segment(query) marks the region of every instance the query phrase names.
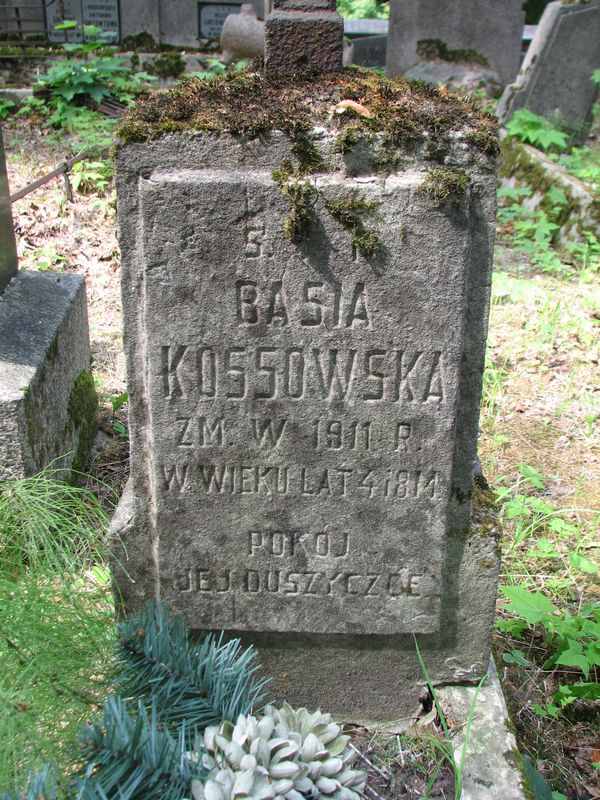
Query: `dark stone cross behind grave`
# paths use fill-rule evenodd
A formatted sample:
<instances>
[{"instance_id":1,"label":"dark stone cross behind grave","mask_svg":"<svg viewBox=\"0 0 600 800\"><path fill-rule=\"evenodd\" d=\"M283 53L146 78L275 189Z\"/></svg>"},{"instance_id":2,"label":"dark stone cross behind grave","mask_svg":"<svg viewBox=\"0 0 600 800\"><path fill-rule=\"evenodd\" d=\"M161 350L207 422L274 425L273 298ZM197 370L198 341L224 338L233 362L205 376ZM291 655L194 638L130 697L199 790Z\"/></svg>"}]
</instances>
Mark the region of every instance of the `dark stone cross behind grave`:
<instances>
[{"instance_id":1,"label":"dark stone cross behind grave","mask_svg":"<svg viewBox=\"0 0 600 800\"><path fill-rule=\"evenodd\" d=\"M265 29L265 64L268 73L298 73L314 67L323 72L336 72L342 70L343 38L343 20L336 11L336 0L274 0L272 13L267 17Z\"/></svg>"}]
</instances>

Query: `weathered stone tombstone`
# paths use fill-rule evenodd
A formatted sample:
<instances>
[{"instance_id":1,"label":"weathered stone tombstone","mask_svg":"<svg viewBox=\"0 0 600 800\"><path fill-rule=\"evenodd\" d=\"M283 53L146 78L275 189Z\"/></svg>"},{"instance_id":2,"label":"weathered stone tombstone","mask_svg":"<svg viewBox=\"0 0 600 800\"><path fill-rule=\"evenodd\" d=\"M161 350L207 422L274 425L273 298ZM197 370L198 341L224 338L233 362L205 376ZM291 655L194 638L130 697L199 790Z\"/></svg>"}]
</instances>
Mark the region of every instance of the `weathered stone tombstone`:
<instances>
[{"instance_id":1,"label":"weathered stone tombstone","mask_svg":"<svg viewBox=\"0 0 600 800\"><path fill-rule=\"evenodd\" d=\"M498 566L494 527L471 521L471 498L489 297L495 206L495 130L493 121L443 89L383 81L370 73L343 71L333 3L294 3L267 19L267 68L273 72L185 84L168 96L149 98L123 123L116 165L131 436L131 479L113 522L114 584L126 610L136 609L157 593L185 614L193 629L225 629L258 646L276 696L357 719L397 720L415 709L422 678L412 635L416 635L435 682L475 680L485 672L489 660ZM297 58L298 29L278 38L293 22L297 13L309 63L316 67L315 35L327 38L325 73L303 78ZM435 153L446 165L431 168Z\"/></svg>"},{"instance_id":2,"label":"weathered stone tombstone","mask_svg":"<svg viewBox=\"0 0 600 800\"><path fill-rule=\"evenodd\" d=\"M90 369L90 355L84 280L81 276L18 271L2 138L0 130L0 464L0 479L30 475L53 462L57 469L79 469L85 466L95 430L96 395Z\"/></svg>"},{"instance_id":3,"label":"weathered stone tombstone","mask_svg":"<svg viewBox=\"0 0 600 800\"><path fill-rule=\"evenodd\" d=\"M505 89L498 108L498 116L502 122L507 121L517 109L526 108L572 131L574 141L580 143L586 140L592 118L592 107L598 95L598 87L590 78L595 69L600 69L600 3L596 0L589 2L572 3L554 2L547 5L516 81Z\"/></svg>"},{"instance_id":4,"label":"weathered stone tombstone","mask_svg":"<svg viewBox=\"0 0 600 800\"><path fill-rule=\"evenodd\" d=\"M401 75L421 59L419 55L419 43L428 40L437 40L451 50L474 51L485 59L491 68L495 70L502 84L507 84L515 78L519 68L525 14L522 0L457 0L451 3L444 3L442 10L439 0L398 0L390 3L390 23L387 56L387 70L390 75Z\"/></svg>"}]
</instances>

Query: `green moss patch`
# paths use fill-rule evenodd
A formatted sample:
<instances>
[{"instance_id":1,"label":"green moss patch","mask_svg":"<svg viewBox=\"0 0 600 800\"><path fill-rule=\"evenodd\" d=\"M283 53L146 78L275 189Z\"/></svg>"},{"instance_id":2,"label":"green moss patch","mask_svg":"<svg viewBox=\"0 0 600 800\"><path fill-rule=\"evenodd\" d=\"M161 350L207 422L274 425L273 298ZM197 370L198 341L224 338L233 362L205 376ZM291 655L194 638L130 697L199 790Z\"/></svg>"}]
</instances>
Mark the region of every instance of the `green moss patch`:
<instances>
[{"instance_id":1,"label":"green moss patch","mask_svg":"<svg viewBox=\"0 0 600 800\"><path fill-rule=\"evenodd\" d=\"M175 50L171 50L162 53L156 57L144 63L144 68L151 74L163 79L180 77L185 71L185 62L180 52Z\"/></svg>"},{"instance_id":2,"label":"green moss patch","mask_svg":"<svg viewBox=\"0 0 600 800\"><path fill-rule=\"evenodd\" d=\"M286 160L279 169L273 171L272 177L278 187L290 203L290 211L284 222L284 234L291 242L299 242L308 237L312 226L316 218L314 208L317 196L316 187L307 179L301 177L295 172L292 163Z\"/></svg>"},{"instance_id":3,"label":"green moss patch","mask_svg":"<svg viewBox=\"0 0 600 800\"><path fill-rule=\"evenodd\" d=\"M342 198L334 199L325 199L324 206L334 219L351 232L353 245L358 253L369 259L373 259L380 248L380 242L376 232L367 228L365 222L365 216L375 213L378 204L361 198L357 191L353 190Z\"/></svg>"},{"instance_id":4,"label":"green moss patch","mask_svg":"<svg viewBox=\"0 0 600 800\"><path fill-rule=\"evenodd\" d=\"M236 72L204 80L189 78L170 90L154 93L139 99L134 108L127 113L118 130L120 142L140 142L157 138L166 133L181 131L202 131L225 132L250 138L277 130L294 139L305 136L318 124L339 131L342 136L338 141L342 147L348 147L363 134L380 133L385 145L391 148L409 148L427 141L438 147L447 147L461 134L471 137L473 146L487 153L494 152L497 140L497 122L493 116L482 111L469 101L449 93L445 87L435 87L423 82L385 78L367 70L351 68L335 74L308 75L291 80L287 77L266 75L262 70ZM366 110L366 114L339 113L335 106L345 100L353 101ZM344 131L351 126L352 131L344 139Z\"/></svg>"},{"instance_id":5,"label":"green moss patch","mask_svg":"<svg viewBox=\"0 0 600 800\"><path fill-rule=\"evenodd\" d=\"M441 207L451 196L460 197L465 195L470 184L470 178L464 171L447 167L439 167L428 172L423 183L418 190L431 196L436 207Z\"/></svg>"},{"instance_id":6,"label":"green moss patch","mask_svg":"<svg viewBox=\"0 0 600 800\"><path fill-rule=\"evenodd\" d=\"M472 49L451 49L440 39L431 38L417 41L417 55L424 60L433 60L437 59L452 63L475 63L485 67L490 67L488 60L480 53Z\"/></svg>"},{"instance_id":7,"label":"green moss patch","mask_svg":"<svg viewBox=\"0 0 600 800\"><path fill-rule=\"evenodd\" d=\"M67 408L68 414L67 431L78 430L78 439L72 466L73 472L81 472L87 467L96 431L96 415L98 404L98 400L93 378L90 370L82 370L75 380L69 395Z\"/></svg>"}]
</instances>

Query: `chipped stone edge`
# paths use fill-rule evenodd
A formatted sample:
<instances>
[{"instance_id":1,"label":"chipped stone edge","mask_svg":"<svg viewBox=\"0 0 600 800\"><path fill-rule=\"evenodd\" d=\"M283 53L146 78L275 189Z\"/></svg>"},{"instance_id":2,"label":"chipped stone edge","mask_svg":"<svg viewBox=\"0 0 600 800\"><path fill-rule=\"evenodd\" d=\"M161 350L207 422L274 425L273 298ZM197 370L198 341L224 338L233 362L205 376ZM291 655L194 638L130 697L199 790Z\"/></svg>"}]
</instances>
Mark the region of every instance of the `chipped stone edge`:
<instances>
[{"instance_id":1,"label":"chipped stone edge","mask_svg":"<svg viewBox=\"0 0 600 800\"><path fill-rule=\"evenodd\" d=\"M460 765L464 749L464 761L462 773L462 800L526 800L531 796L528 790L527 780L521 769L521 758L510 721L502 687L493 658L491 658L485 683L479 689L475 686L443 685L434 689L448 723L457 731L452 738L456 763Z\"/></svg>"}]
</instances>

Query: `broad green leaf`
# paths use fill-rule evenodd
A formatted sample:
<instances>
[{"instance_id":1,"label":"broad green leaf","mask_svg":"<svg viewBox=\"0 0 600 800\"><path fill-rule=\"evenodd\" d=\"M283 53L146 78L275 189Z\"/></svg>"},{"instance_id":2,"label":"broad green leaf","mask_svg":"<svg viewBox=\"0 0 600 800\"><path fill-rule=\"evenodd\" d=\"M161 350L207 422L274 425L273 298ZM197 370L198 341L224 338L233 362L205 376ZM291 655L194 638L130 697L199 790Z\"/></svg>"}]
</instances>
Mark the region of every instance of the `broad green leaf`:
<instances>
[{"instance_id":1,"label":"broad green leaf","mask_svg":"<svg viewBox=\"0 0 600 800\"><path fill-rule=\"evenodd\" d=\"M527 661L523 654L521 650L513 650L512 652L503 654L503 661L508 664L516 664L523 667L527 668L531 666L530 662Z\"/></svg>"},{"instance_id":2,"label":"broad green leaf","mask_svg":"<svg viewBox=\"0 0 600 800\"><path fill-rule=\"evenodd\" d=\"M556 558L560 556L560 554L555 548L552 542L548 538L542 537L536 541L534 549L528 551L527 555L531 557L545 558Z\"/></svg>"},{"instance_id":3,"label":"broad green leaf","mask_svg":"<svg viewBox=\"0 0 600 800\"><path fill-rule=\"evenodd\" d=\"M588 574L596 574L598 571L598 565L575 551L571 551L569 554L569 559L572 566Z\"/></svg>"},{"instance_id":4,"label":"broad green leaf","mask_svg":"<svg viewBox=\"0 0 600 800\"><path fill-rule=\"evenodd\" d=\"M69 20L70 21L65 21L54 26L53 25L53 30L60 31L66 30L70 30L74 29L78 27L77 21Z\"/></svg>"},{"instance_id":5,"label":"broad green leaf","mask_svg":"<svg viewBox=\"0 0 600 800\"><path fill-rule=\"evenodd\" d=\"M507 633L518 638L528 628L527 623L522 620L514 618L508 619L497 619L495 623L496 628L502 632Z\"/></svg>"},{"instance_id":6,"label":"broad green leaf","mask_svg":"<svg viewBox=\"0 0 600 800\"><path fill-rule=\"evenodd\" d=\"M532 790L535 796L536 800L552 800L552 792L550 786L539 772L534 767L527 755L523 755L523 763L527 777Z\"/></svg>"},{"instance_id":7,"label":"broad green leaf","mask_svg":"<svg viewBox=\"0 0 600 800\"><path fill-rule=\"evenodd\" d=\"M578 531L578 527L566 521L559 517L554 517L549 521L548 526L554 532L561 536L565 536L574 534Z\"/></svg>"},{"instance_id":8,"label":"broad green leaf","mask_svg":"<svg viewBox=\"0 0 600 800\"><path fill-rule=\"evenodd\" d=\"M555 700L559 701L561 705L565 705L571 702L578 698L590 699L594 701L600 700L600 683L594 682L581 682L559 686L555 694Z\"/></svg>"},{"instance_id":9,"label":"broad green leaf","mask_svg":"<svg viewBox=\"0 0 600 800\"><path fill-rule=\"evenodd\" d=\"M549 188L547 192L547 196L551 203L555 206L563 206L568 203L568 199L564 189L558 186L554 185Z\"/></svg>"},{"instance_id":10,"label":"broad green leaf","mask_svg":"<svg viewBox=\"0 0 600 800\"><path fill-rule=\"evenodd\" d=\"M557 612L557 609L545 595L538 591L532 591L520 586L503 586L499 588L506 598L510 601L506 609L507 610L523 618L530 624L535 624L540 622L546 617Z\"/></svg>"},{"instance_id":11,"label":"broad green leaf","mask_svg":"<svg viewBox=\"0 0 600 800\"><path fill-rule=\"evenodd\" d=\"M538 131L536 135L538 144L544 149L548 149L550 147L555 146L560 149L564 149L567 144L567 135L555 129L547 129Z\"/></svg>"},{"instance_id":12,"label":"broad green leaf","mask_svg":"<svg viewBox=\"0 0 600 800\"><path fill-rule=\"evenodd\" d=\"M553 704L549 703L545 708L537 704L533 703L532 707L536 712L539 715L545 718L549 717L553 718L557 717L560 711L559 707Z\"/></svg>"},{"instance_id":13,"label":"broad green leaf","mask_svg":"<svg viewBox=\"0 0 600 800\"><path fill-rule=\"evenodd\" d=\"M540 472L526 463L519 463L518 468L524 478L537 488L543 489L545 486L544 480Z\"/></svg>"},{"instance_id":14,"label":"broad green leaf","mask_svg":"<svg viewBox=\"0 0 600 800\"><path fill-rule=\"evenodd\" d=\"M579 668L583 672L586 679L587 679L589 675L590 665L589 661L585 655L583 655L581 646L578 642L570 641L570 648L562 653L555 659L555 663L565 666L570 666Z\"/></svg>"}]
</instances>

